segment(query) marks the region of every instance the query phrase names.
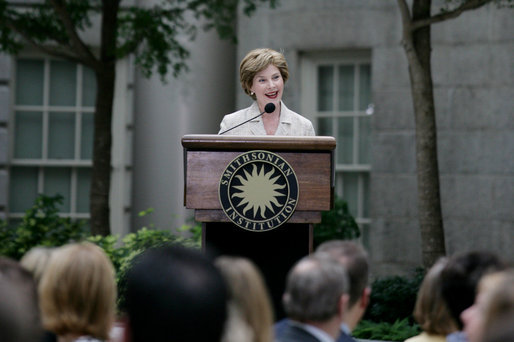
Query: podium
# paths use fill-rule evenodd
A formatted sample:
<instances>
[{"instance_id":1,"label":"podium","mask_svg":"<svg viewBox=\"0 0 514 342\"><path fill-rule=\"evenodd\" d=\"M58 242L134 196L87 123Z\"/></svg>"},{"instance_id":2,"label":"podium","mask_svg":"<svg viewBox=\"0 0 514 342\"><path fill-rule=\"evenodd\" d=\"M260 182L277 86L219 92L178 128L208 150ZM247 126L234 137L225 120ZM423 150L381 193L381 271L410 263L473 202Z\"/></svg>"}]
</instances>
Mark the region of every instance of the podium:
<instances>
[{"instance_id":1,"label":"podium","mask_svg":"<svg viewBox=\"0 0 514 342\"><path fill-rule=\"evenodd\" d=\"M202 224L202 249L217 255L243 256L252 260L261 270L271 295L277 320L283 317L281 298L284 290L287 273L296 261L313 251L313 224L321 222L321 212L333 208L334 190L334 152L336 144L334 137L305 137L186 135L181 138L184 154L184 206L194 210L194 219ZM262 192L270 198L262 200L253 196ZM234 183L231 190L227 188Z\"/></svg>"}]
</instances>

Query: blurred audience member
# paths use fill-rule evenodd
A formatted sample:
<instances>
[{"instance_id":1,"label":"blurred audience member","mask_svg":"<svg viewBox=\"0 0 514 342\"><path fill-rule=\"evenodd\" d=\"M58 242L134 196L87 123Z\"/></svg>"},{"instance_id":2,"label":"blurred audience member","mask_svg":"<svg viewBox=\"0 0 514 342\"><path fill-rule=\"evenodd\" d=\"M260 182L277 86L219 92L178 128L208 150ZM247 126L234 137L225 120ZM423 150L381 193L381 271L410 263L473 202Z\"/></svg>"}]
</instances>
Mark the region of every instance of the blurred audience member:
<instances>
[{"instance_id":1,"label":"blurred audience member","mask_svg":"<svg viewBox=\"0 0 514 342\"><path fill-rule=\"evenodd\" d=\"M286 323L281 335L277 340L281 342L310 342L335 341L340 334L340 329L349 299L349 286L346 271L341 264L325 254L319 253L304 258L295 264L288 274L283 301L285 311L289 319Z\"/></svg>"},{"instance_id":2,"label":"blurred audience member","mask_svg":"<svg viewBox=\"0 0 514 342\"><path fill-rule=\"evenodd\" d=\"M54 248L50 247L36 246L38 247L34 247L25 253L23 257L21 258L20 263L24 268L31 272L36 283L37 286L40 281L42 275L48 263L51 254Z\"/></svg>"},{"instance_id":3,"label":"blurred audience member","mask_svg":"<svg viewBox=\"0 0 514 342\"><path fill-rule=\"evenodd\" d=\"M227 283L229 291L229 304L228 317L224 335L222 342L271 342L273 338L272 334L273 314L270 297L266 285L260 272L254 264L248 259L241 257L220 256L215 261L215 265L219 268Z\"/></svg>"},{"instance_id":4,"label":"blurred audience member","mask_svg":"<svg viewBox=\"0 0 514 342\"><path fill-rule=\"evenodd\" d=\"M48 247L38 246L32 248L24 254L20 261L21 266L27 270L31 272L35 282L37 288L40 282L42 275L48 264L52 251L56 249L53 247ZM57 342L57 337L52 331L44 330L41 342Z\"/></svg>"},{"instance_id":5,"label":"blurred audience member","mask_svg":"<svg viewBox=\"0 0 514 342\"><path fill-rule=\"evenodd\" d=\"M499 272L487 275L480 281L474 304L462 312L461 317L464 324L464 331L467 337L470 342L480 342L493 337L498 338L509 331L507 325L511 327L514 326L514 285L514 270L509 271ZM510 335L510 340L514 339L514 335ZM507 338L501 341L507 341Z\"/></svg>"},{"instance_id":6,"label":"blurred audience member","mask_svg":"<svg viewBox=\"0 0 514 342\"><path fill-rule=\"evenodd\" d=\"M39 341L41 337L42 331L38 312L36 287L32 275L17 262L11 259L4 257L0 257L0 342L30 342Z\"/></svg>"},{"instance_id":7,"label":"blurred audience member","mask_svg":"<svg viewBox=\"0 0 514 342\"><path fill-rule=\"evenodd\" d=\"M465 335L461 332L463 325L460 316L462 312L473 304L478 283L483 275L504 269L505 265L498 256L493 253L484 251L474 251L455 255L449 258L448 262L442 272L443 296L446 303L459 330L447 336L447 342L455 342L466 341Z\"/></svg>"},{"instance_id":8,"label":"blurred audience member","mask_svg":"<svg viewBox=\"0 0 514 342\"><path fill-rule=\"evenodd\" d=\"M228 297L228 292L222 275L207 256L198 251L175 246L166 246L155 249L151 249L136 257L127 276L126 303L126 312L128 316L125 338L126 342L191 341L220 341L225 323Z\"/></svg>"},{"instance_id":9,"label":"blurred audience member","mask_svg":"<svg viewBox=\"0 0 514 342\"><path fill-rule=\"evenodd\" d=\"M54 250L41 279L39 289L39 298L43 324L46 329L55 333L58 337L58 342L86 342L107 341L115 316L116 287L115 283L114 268L107 256L101 248L91 243L85 242L65 245Z\"/></svg>"},{"instance_id":10,"label":"blurred audience member","mask_svg":"<svg viewBox=\"0 0 514 342\"><path fill-rule=\"evenodd\" d=\"M335 260L340 262L346 269L349 281L349 298L348 309L345 313L341 327L341 334L336 342L351 342L355 341L351 336L351 332L359 322L364 314L369 302L371 290L368 284L368 257L366 252L362 246L351 241L339 240L330 240L318 246L316 253L326 253ZM274 327L276 336L280 337L287 322L287 318L276 323Z\"/></svg>"},{"instance_id":11,"label":"blurred audience member","mask_svg":"<svg viewBox=\"0 0 514 342\"><path fill-rule=\"evenodd\" d=\"M425 276L421 285L417 298L414 311L414 317L423 331L420 335L407 339L406 342L442 342L446 341L446 336L458 330L456 322L452 317L446 304L442 296L442 283L441 274L443 269L447 263L447 259L443 258L434 264Z\"/></svg>"}]
</instances>

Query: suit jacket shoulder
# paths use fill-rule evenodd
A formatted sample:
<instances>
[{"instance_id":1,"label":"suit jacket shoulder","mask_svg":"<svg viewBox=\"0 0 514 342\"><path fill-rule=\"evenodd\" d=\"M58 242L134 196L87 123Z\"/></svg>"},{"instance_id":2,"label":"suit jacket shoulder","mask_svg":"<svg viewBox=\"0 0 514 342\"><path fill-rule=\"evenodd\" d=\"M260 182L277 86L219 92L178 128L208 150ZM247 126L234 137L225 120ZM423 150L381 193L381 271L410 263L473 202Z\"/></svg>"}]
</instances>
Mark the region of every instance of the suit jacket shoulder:
<instances>
[{"instance_id":1,"label":"suit jacket shoulder","mask_svg":"<svg viewBox=\"0 0 514 342\"><path fill-rule=\"evenodd\" d=\"M284 327L281 336L276 339L276 342L321 342L317 338L305 330L293 325L288 321Z\"/></svg>"}]
</instances>

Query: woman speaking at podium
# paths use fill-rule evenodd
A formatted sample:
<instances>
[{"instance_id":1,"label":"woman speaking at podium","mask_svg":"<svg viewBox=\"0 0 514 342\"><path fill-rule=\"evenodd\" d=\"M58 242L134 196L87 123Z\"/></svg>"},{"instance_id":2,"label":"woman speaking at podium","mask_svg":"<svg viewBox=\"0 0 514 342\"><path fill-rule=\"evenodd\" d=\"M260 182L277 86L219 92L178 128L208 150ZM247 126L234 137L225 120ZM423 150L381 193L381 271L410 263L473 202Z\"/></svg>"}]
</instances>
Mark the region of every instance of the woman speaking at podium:
<instances>
[{"instance_id":1,"label":"woman speaking at podium","mask_svg":"<svg viewBox=\"0 0 514 342\"><path fill-rule=\"evenodd\" d=\"M284 85L288 78L289 74L287 63L283 54L268 48L259 48L251 51L245 56L240 65L240 82L243 89L254 101L251 106L231 114L225 115L220 125L220 130L218 134L237 135L265 135L288 136L314 136L315 132L312 124L309 120L287 108L282 100Z\"/></svg>"}]
</instances>

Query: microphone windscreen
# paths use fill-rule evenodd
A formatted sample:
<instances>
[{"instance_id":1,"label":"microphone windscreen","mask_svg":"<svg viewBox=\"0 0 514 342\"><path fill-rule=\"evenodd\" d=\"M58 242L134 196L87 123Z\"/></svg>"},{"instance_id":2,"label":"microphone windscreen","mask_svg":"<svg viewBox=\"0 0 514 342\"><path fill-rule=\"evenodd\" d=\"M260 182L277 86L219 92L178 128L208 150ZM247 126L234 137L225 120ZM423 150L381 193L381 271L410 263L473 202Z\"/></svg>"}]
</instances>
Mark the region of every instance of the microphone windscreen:
<instances>
[{"instance_id":1,"label":"microphone windscreen","mask_svg":"<svg viewBox=\"0 0 514 342\"><path fill-rule=\"evenodd\" d=\"M273 103L269 103L265 105L264 110L266 113L270 113L274 112L275 108L275 105Z\"/></svg>"}]
</instances>

